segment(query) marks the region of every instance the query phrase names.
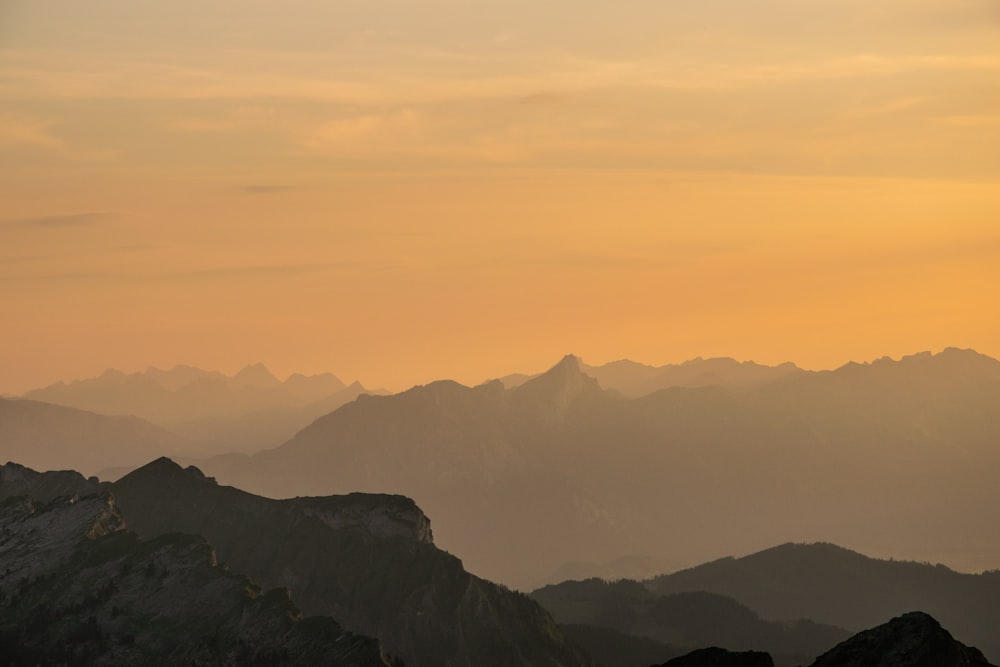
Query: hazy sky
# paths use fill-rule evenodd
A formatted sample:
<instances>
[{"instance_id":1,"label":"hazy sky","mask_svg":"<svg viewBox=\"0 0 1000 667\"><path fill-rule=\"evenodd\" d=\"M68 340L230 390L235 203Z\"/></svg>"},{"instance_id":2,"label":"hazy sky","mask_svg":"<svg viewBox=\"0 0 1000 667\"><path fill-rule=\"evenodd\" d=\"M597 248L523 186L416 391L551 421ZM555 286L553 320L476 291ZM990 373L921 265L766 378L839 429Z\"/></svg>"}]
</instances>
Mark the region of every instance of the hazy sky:
<instances>
[{"instance_id":1,"label":"hazy sky","mask_svg":"<svg viewBox=\"0 0 1000 667\"><path fill-rule=\"evenodd\" d=\"M791 360L811 369L957 344L1000 357L1000 4L997 0L493 0L169 0L0 0L0 392L17 392L51 381L91 375L110 365L125 370L188 363L230 371L259 359L278 373L325 370L392 390L446 376L470 383L514 371L538 371L572 351L594 364L626 357L657 364L719 354L769 363Z\"/></svg>"}]
</instances>

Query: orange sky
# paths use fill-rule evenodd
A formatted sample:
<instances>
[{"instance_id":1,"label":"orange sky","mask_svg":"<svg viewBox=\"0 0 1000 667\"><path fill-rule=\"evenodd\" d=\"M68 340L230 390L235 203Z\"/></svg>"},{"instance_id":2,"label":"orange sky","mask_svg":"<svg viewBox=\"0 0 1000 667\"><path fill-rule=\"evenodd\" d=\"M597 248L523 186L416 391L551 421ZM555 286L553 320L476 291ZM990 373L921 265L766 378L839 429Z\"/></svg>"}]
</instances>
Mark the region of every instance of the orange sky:
<instances>
[{"instance_id":1,"label":"orange sky","mask_svg":"<svg viewBox=\"0 0 1000 667\"><path fill-rule=\"evenodd\" d=\"M699 3L577 0L264 1L7 0L0 9L0 392L14 393L59 379L185 363L228 371L261 360L278 373L326 371L392 390L446 376L470 383L512 371L539 371L570 351L595 364L625 357L656 364L717 355L817 368L957 344L1000 358L1000 6L995 0L708 0Z\"/></svg>"}]
</instances>

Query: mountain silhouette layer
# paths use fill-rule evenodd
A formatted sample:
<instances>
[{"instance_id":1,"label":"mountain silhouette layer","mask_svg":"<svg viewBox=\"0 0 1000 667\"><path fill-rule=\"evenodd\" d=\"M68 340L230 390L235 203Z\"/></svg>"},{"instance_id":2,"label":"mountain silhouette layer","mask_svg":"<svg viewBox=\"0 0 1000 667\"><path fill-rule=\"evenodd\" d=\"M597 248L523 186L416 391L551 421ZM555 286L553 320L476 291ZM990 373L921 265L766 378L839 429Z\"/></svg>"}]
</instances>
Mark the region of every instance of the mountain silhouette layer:
<instances>
[{"instance_id":1,"label":"mountain silhouette layer","mask_svg":"<svg viewBox=\"0 0 1000 667\"><path fill-rule=\"evenodd\" d=\"M834 544L786 544L741 558L725 558L644 582L648 588L662 595L690 591L706 591L734 598L767 618L808 618L817 622L839 626L854 632L919 608L937 618L961 640L978 647L991 657L1000 655L1000 637L996 631L1000 618L1000 570L977 575L957 573L941 565L873 559Z\"/></svg>"},{"instance_id":2,"label":"mountain silhouette layer","mask_svg":"<svg viewBox=\"0 0 1000 667\"><path fill-rule=\"evenodd\" d=\"M189 366L181 366L168 370L150 368L143 372L128 374L110 369L98 377L66 383L61 382L25 393L24 398L110 415L132 415L156 424L176 435L178 441L173 450L157 452L167 454L182 448L188 455L234 451L250 452L280 444L315 419L354 399L366 390L359 382L347 385L331 373L308 376L295 374L281 382L263 364L246 366L231 377ZM120 461L107 467L134 466L134 461Z\"/></svg>"},{"instance_id":3,"label":"mountain silhouette layer","mask_svg":"<svg viewBox=\"0 0 1000 667\"><path fill-rule=\"evenodd\" d=\"M912 612L893 619L887 623L855 635L818 658L812 667L983 667L991 665L978 649L966 646L956 640L931 616L922 612Z\"/></svg>"},{"instance_id":4,"label":"mountain silhouette layer","mask_svg":"<svg viewBox=\"0 0 1000 667\"><path fill-rule=\"evenodd\" d=\"M609 562L627 554L669 559L676 567L705 561L725 553L746 553L784 542L832 541L877 554L896 553L970 570L994 567L1000 557L1000 487L994 483L1000 475L1000 362L966 349L865 363L819 373L788 369L740 386L675 386L633 399L601 387L571 355L547 372L508 390L499 380L471 388L445 380L389 396L364 396L315 421L283 446L250 456L204 460L197 465L221 481L274 497L388 490L412 497L435 518L437 543L462 555L470 569L526 589L537 587L545 575L581 558Z\"/></svg>"},{"instance_id":5,"label":"mountain silhouette layer","mask_svg":"<svg viewBox=\"0 0 1000 667\"><path fill-rule=\"evenodd\" d=\"M664 595L655 593L640 582L622 580L611 582L591 579L584 581L569 581L535 590L531 596L550 612L559 623L611 630L638 638L656 640L676 653L701 647L714 646L736 651L754 650L771 654L776 664L791 667L807 663L827 649L850 636L849 631L830 625L823 625L797 616L779 620L764 620L754 611L731 597L692 589L688 591Z\"/></svg>"},{"instance_id":6,"label":"mountain silhouette layer","mask_svg":"<svg viewBox=\"0 0 1000 667\"><path fill-rule=\"evenodd\" d=\"M51 470L73 469L92 475L109 466L134 466L164 454L173 454L182 448L181 439L166 430L139 418L128 416L108 416L82 410L30 400L0 399L0 460L18 461L33 468Z\"/></svg>"}]
</instances>

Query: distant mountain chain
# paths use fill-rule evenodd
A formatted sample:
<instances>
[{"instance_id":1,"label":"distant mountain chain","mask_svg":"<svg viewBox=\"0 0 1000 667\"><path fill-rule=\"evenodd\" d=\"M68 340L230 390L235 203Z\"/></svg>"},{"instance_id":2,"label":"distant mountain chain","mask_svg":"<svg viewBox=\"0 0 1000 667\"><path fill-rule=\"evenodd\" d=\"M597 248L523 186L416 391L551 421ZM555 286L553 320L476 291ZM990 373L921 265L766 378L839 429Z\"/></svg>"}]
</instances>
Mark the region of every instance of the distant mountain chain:
<instances>
[{"instance_id":1,"label":"distant mountain chain","mask_svg":"<svg viewBox=\"0 0 1000 667\"><path fill-rule=\"evenodd\" d=\"M975 572L1000 564L1000 486L1000 419L1000 362L970 350L951 349L812 373L788 364L770 367L724 359L699 360L656 368L624 360L590 368L571 354L543 375L510 377L470 388L444 380L385 397L362 394L311 422L304 420L266 450L204 458L182 455L190 441L159 426L18 401L0 401L0 436L8 456L41 468L78 467L90 475L112 465L124 472L158 454L171 453L224 482L277 498L362 491L402 493L417 500L435 519L437 542L462 556L472 570L526 590L547 582L597 575L640 578L731 553L747 553L783 542L833 541L878 556L903 555ZM149 386L173 411L191 396L216 396L199 401L199 410L233 415L233 395L246 405L281 395L288 406L343 386L330 375L278 381L259 365L228 378L190 368L105 377L41 390L51 400L124 401ZM347 388L329 395L331 401L347 400ZM159 417L180 414L157 406ZM249 427L252 416L234 418Z\"/></svg>"},{"instance_id":2,"label":"distant mountain chain","mask_svg":"<svg viewBox=\"0 0 1000 667\"><path fill-rule=\"evenodd\" d=\"M284 445L249 456L228 456L192 462L221 481L270 496L391 490L412 497L434 517L439 543L462 556L472 570L523 589L535 588L574 561L611 562L630 554L668 571L730 553L748 553L777 543L831 541L878 556L904 555L974 572L1000 564L1000 447L1000 362L971 351L953 350L848 366L822 373L788 372L759 385L670 387L634 399L604 388L570 355L547 372L509 389L497 380L471 388L446 380L390 396L363 396L310 424Z\"/></svg>"},{"instance_id":3,"label":"distant mountain chain","mask_svg":"<svg viewBox=\"0 0 1000 667\"><path fill-rule=\"evenodd\" d=\"M826 648L846 639L851 634L919 608L941 622L962 641L976 646L992 657L1000 656L1000 637L996 630L1000 616L1000 570L975 575L957 573L942 566L903 561L878 560L831 544L785 544L740 558L725 558L643 581L590 579L549 585L531 593L582 645L596 655L607 640L592 631L584 633L581 628L615 632L633 640L628 649L643 656L642 641L655 640L666 646L719 645L732 649L769 651L778 667L806 664Z\"/></svg>"},{"instance_id":4,"label":"distant mountain chain","mask_svg":"<svg viewBox=\"0 0 1000 667\"><path fill-rule=\"evenodd\" d=\"M821 591L840 585L846 562L858 588L870 584L859 556L830 545L789 545L743 559L729 559L647 582L566 582L533 594L550 608L596 622L595 626L558 626L536 601L465 573L458 559L435 548L428 518L408 497L369 494L272 500L218 484L198 470L161 457L111 485L68 471L40 473L12 462L0 467L0 653L9 664L149 665L331 665L335 667L438 665L445 667L500 666L605 667L772 667L790 656L766 651L798 646L797 663L821 667L991 667L981 652L958 641L926 612L908 612L852 635L803 619L790 623L764 621L734 599L699 591L661 595L659 590L695 581L771 589L779 608L794 586L801 586L799 598L821 616L842 613L843 601ZM952 580L933 582L922 593L966 603L967 589ZM882 563L888 587L899 587L898 579L926 573L913 563ZM993 607L971 604L984 626L998 619ZM768 568L794 574L784 591ZM668 632L669 644L650 638L650 632ZM733 564L741 571L736 578L721 571ZM998 600L994 591L984 591L983 600ZM848 585L842 599L855 595Z\"/></svg>"},{"instance_id":5,"label":"distant mountain chain","mask_svg":"<svg viewBox=\"0 0 1000 667\"><path fill-rule=\"evenodd\" d=\"M103 457L98 451L82 466L70 455L62 465L92 472L114 467L133 467L150 459L146 451L161 455L203 456L212 453L251 452L283 442L314 420L368 391L357 381L348 386L331 373L307 376L295 373L281 382L260 363L246 367L231 377L189 366L179 366L170 370L151 368L144 372L128 374L110 369L98 377L66 383L61 382L26 393L22 398L107 415L130 415L144 421L143 427L151 433L130 434L137 449L145 450L140 457L127 457L118 451ZM17 458L47 469L50 462ZM59 417L49 416L42 421L59 423ZM121 439L112 437L109 450ZM44 432L40 425L36 433Z\"/></svg>"}]
</instances>

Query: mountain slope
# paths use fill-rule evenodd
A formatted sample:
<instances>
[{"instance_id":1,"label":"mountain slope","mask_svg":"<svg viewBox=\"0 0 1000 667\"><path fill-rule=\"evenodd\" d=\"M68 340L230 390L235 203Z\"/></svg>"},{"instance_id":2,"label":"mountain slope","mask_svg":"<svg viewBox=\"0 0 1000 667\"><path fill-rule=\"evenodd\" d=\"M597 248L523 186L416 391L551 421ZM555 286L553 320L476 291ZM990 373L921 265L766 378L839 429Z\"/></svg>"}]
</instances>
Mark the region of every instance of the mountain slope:
<instances>
[{"instance_id":1,"label":"mountain slope","mask_svg":"<svg viewBox=\"0 0 1000 667\"><path fill-rule=\"evenodd\" d=\"M1000 643L996 631L1000 613L1000 571L977 575L961 574L939 565L878 560L829 544L786 544L738 559L726 558L652 580L647 584L654 592L665 594L686 591L707 591L735 598L768 618L807 618L857 631L913 609L921 609L939 619L962 641L978 646L989 656L1000 655Z\"/></svg>"},{"instance_id":2,"label":"mountain slope","mask_svg":"<svg viewBox=\"0 0 1000 667\"><path fill-rule=\"evenodd\" d=\"M280 444L318 417L352 400L366 390L358 383L347 386L331 373L311 376L294 374L281 383L263 364L253 364L230 376L183 365L167 371L149 367L145 372L128 374L110 369L98 377L67 383L58 383L28 392L26 398L109 415L132 415L150 421L182 437L188 454L211 452L252 451ZM134 462L110 464L120 466Z\"/></svg>"},{"instance_id":3,"label":"mountain slope","mask_svg":"<svg viewBox=\"0 0 1000 667\"><path fill-rule=\"evenodd\" d=\"M179 531L203 535L213 544L221 559L266 585L288 587L306 614L330 614L352 631L377 637L386 651L413 665L583 665L588 659L559 632L551 618L534 602L466 573L458 559L437 549L432 542L429 521L411 500L402 497L355 494L339 497L272 500L218 485L193 468L184 469L162 458L126 476L110 487L129 518L130 527L144 537Z\"/></svg>"},{"instance_id":4,"label":"mountain slope","mask_svg":"<svg viewBox=\"0 0 1000 667\"><path fill-rule=\"evenodd\" d=\"M986 667L990 665L978 649L966 646L955 640L933 617L921 612L910 612L877 627L864 631L845 641L818 658L811 667Z\"/></svg>"},{"instance_id":5,"label":"mountain slope","mask_svg":"<svg viewBox=\"0 0 1000 667\"><path fill-rule=\"evenodd\" d=\"M1000 363L973 352L950 349L940 353L851 365L826 373L794 373L759 385L730 390L723 386L671 387L633 400L601 389L576 358L568 357L546 373L510 390L497 381L471 388L444 380L393 396L361 398L312 423L284 445L248 458L210 460L197 465L222 481L270 496L392 490L416 499L434 517L438 543L462 555L471 570L526 588L538 587L543 576L574 560L611 561L627 554L687 564L706 560L719 553L750 552L788 541L835 541L876 554L897 553L971 570L995 567L1000 560L1000 536L991 528L1000 522L1000 449Z\"/></svg>"},{"instance_id":6,"label":"mountain slope","mask_svg":"<svg viewBox=\"0 0 1000 667\"><path fill-rule=\"evenodd\" d=\"M664 595L654 593L640 583L626 580L609 582L594 579L585 581L569 581L536 590L530 594L562 624L580 624L605 628L639 637L653 639L679 650L715 646L738 651L753 650L769 652L778 664L792 667L806 663L851 634L840 628L791 617L781 621L761 619L754 611L730 597L694 590Z\"/></svg>"},{"instance_id":7,"label":"mountain slope","mask_svg":"<svg viewBox=\"0 0 1000 667\"><path fill-rule=\"evenodd\" d=\"M181 443L177 436L146 421L133 417L111 417L81 410L29 400L12 400L0 398L0 457L4 460L16 460L30 467L42 470L73 469L91 475L110 465L134 465L155 457L176 452Z\"/></svg>"},{"instance_id":8,"label":"mountain slope","mask_svg":"<svg viewBox=\"0 0 1000 667\"><path fill-rule=\"evenodd\" d=\"M363 667L387 664L374 640L348 635L329 618L304 619L282 590L263 592L247 578L232 574L216 564L213 550L200 538L174 534L143 542L124 529L124 520L111 495L99 494L73 499L61 498L44 504L25 496L0 502L0 532L4 537L0 555L0 653L9 664L193 665L268 665L323 664Z\"/></svg>"}]
</instances>

